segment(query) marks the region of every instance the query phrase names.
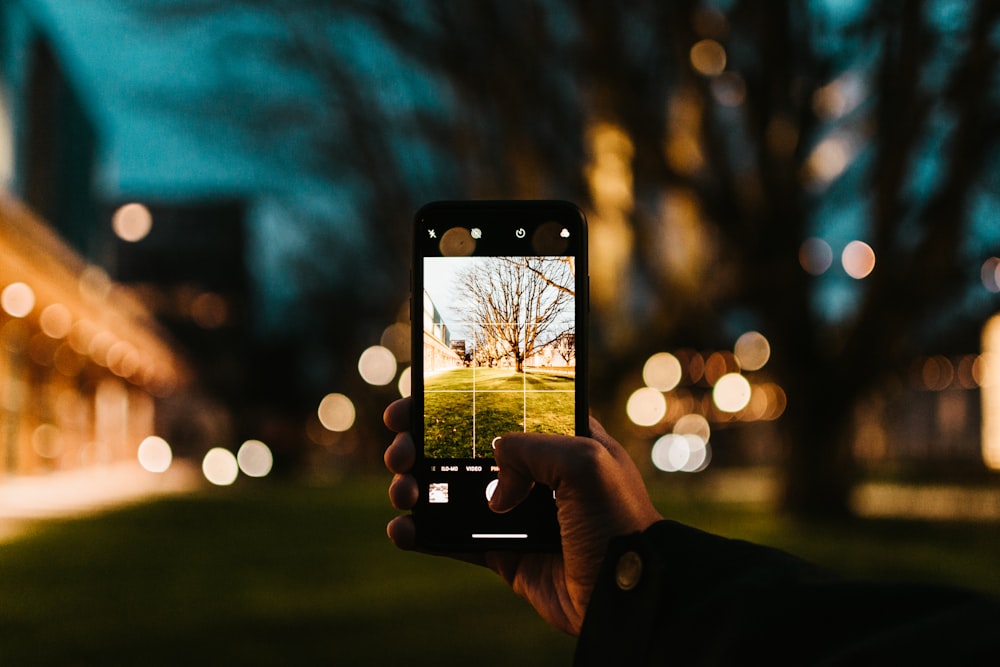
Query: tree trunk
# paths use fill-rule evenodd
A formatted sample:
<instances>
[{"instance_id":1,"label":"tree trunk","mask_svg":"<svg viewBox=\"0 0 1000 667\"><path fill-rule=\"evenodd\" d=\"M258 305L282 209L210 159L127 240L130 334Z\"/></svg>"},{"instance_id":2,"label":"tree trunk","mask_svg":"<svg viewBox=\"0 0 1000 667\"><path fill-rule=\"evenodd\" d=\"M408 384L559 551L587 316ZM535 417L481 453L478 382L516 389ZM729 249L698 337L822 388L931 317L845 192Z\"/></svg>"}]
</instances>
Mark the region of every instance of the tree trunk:
<instances>
[{"instance_id":1,"label":"tree trunk","mask_svg":"<svg viewBox=\"0 0 1000 667\"><path fill-rule=\"evenodd\" d=\"M782 509L794 516L806 519L829 519L844 518L851 515L850 496L855 469L851 446L850 406L837 387L799 386L800 392L789 393L789 406L783 418L786 422L784 450Z\"/></svg>"}]
</instances>

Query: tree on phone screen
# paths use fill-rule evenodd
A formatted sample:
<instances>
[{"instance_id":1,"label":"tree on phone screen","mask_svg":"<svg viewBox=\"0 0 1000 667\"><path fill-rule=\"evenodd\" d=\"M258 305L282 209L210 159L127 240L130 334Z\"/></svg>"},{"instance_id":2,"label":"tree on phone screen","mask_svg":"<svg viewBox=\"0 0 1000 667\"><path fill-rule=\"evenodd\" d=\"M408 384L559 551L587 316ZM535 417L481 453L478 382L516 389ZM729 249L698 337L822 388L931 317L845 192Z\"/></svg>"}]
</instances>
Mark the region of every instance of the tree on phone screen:
<instances>
[{"instance_id":1,"label":"tree on phone screen","mask_svg":"<svg viewBox=\"0 0 1000 667\"><path fill-rule=\"evenodd\" d=\"M467 268L458 278L459 304L472 320L477 363L491 367L503 362L512 363L517 372L524 372L526 362L543 350L550 347L555 353L561 342L574 332L573 312L575 301L573 282L573 265L570 257L488 257Z\"/></svg>"}]
</instances>

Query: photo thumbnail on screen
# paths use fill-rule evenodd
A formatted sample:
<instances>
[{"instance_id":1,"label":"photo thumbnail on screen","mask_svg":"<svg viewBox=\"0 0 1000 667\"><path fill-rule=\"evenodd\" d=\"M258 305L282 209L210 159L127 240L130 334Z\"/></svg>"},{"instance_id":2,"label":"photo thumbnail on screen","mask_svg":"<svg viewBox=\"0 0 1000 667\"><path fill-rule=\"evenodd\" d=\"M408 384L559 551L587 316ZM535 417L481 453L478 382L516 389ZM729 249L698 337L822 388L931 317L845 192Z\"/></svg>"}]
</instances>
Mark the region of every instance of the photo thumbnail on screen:
<instances>
[{"instance_id":1,"label":"photo thumbnail on screen","mask_svg":"<svg viewBox=\"0 0 1000 667\"><path fill-rule=\"evenodd\" d=\"M423 270L424 455L435 459L492 457L493 439L514 431L575 434L576 332L575 262L572 256L467 256L463 257L424 257Z\"/></svg>"}]
</instances>

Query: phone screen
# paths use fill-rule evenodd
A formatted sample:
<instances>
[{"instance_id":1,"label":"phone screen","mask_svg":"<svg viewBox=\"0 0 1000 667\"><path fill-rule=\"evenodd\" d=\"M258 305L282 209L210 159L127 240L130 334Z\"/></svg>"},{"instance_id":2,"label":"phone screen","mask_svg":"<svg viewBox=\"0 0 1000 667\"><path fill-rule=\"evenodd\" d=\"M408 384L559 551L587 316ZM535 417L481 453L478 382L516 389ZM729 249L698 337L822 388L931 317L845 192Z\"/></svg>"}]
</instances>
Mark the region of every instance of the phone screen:
<instances>
[{"instance_id":1,"label":"phone screen","mask_svg":"<svg viewBox=\"0 0 1000 667\"><path fill-rule=\"evenodd\" d=\"M417 467L420 498L414 512L420 544L431 549L472 550L507 548L536 550L558 548L559 537L552 491L537 484L528 499L514 510L499 516L487 507L499 471L493 457L493 442L505 434L517 431L573 435L587 432L585 353L587 297L586 224L578 208L565 202L443 202L426 206L416 215L413 275L413 358L414 436L420 456Z\"/></svg>"}]
</instances>

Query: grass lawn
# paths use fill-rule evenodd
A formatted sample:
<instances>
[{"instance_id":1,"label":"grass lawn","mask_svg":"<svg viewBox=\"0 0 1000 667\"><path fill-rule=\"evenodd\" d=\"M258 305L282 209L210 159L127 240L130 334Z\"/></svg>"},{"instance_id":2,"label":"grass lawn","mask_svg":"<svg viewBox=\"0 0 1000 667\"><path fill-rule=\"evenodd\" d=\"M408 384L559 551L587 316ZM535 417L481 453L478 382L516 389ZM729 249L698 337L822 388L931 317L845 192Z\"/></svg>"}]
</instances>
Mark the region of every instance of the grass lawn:
<instances>
[{"instance_id":1,"label":"grass lawn","mask_svg":"<svg viewBox=\"0 0 1000 667\"><path fill-rule=\"evenodd\" d=\"M420 664L451 665L568 664L574 641L549 627L490 572L468 564L395 550L385 536L384 523L395 513L385 498L388 477L343 483L331 488L263 484L231 489L213 489L188 497L165 499L88 518L41 524L35 533L0 545L0 666L49 665L362 665Z\"/></svg>"},{"instance_id":2,"label":"grass lawn","mask_svg":"<svg viewBox=\"0 0 1000 667\"><path fill-rule=\"evenodd\" d=\"M384 524L394 513L385 499L386 475L325 487L285 484L245 484L125 508L93 517L40 524L34 533L0 545L0 665L389 665L401 660L418 665L566 665L572 656L573 640L550 628L490 572L462 563L394 550L384 536ZM995 524L886 522L860 522L830 526L802 526L775 517L758 506L722 504L657 481L652 490L657 506L667 515L708 530L769 543L852 574L886 578L916 578L962 584L1000 594L1000 532Z\"/></svg>"},{"instance_id":3,"label":"grass lawn","mask_svg":"<svg viewBox=\"0 0 1000 667\"><path fill-rule=\"evenodd\" d=\"M427 454L437 458L467 458L492 455L491 442L495 437L514 431L544 432L573 434L574 430L573 397L574 380L570 377L540 372L518 373L512 369L461 368L436 375L426 380L424 440Z\"/></svg>"}]
</instances>

